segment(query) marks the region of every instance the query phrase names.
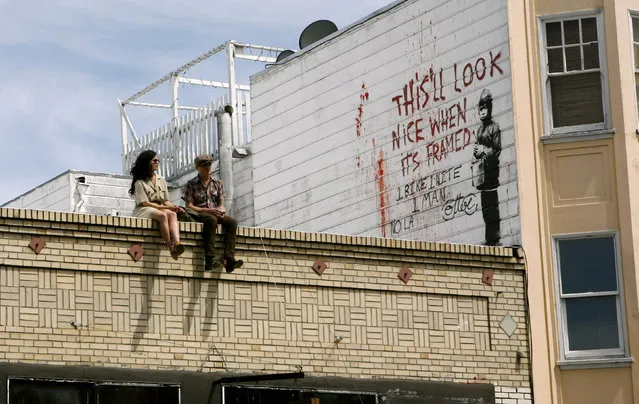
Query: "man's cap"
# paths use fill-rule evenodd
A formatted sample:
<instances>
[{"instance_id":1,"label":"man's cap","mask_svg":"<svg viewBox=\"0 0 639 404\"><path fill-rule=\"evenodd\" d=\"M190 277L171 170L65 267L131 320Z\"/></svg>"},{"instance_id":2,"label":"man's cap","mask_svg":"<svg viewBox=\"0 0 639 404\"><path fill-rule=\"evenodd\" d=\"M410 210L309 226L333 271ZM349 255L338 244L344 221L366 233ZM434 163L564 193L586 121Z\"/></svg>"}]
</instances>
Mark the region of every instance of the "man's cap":
<instances>
[{"instance_id":1,"label":"man's cap","mask_svg":"<svg viewBox=\"0 0 639 404\"><path fill-rule=\"evenodd\" d=\"M201 154L195 158L195 164L198 165L211 164L213 160L211 154Z\"/></svg>"}]
</instances>

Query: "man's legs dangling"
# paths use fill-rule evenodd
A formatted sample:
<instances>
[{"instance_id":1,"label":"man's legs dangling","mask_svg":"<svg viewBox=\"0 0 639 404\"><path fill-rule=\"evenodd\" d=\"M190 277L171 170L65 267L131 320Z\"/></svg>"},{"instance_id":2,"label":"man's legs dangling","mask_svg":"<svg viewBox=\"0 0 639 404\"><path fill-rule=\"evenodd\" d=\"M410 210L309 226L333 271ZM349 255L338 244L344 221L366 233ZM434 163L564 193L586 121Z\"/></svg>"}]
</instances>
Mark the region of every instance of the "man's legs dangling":
<instances>
[{"instance_id":1,"label":"man's legs dangling","mask_svg":"<svg viewBox=\"0 0 639 404\"><path fill-rule=\"evenodd\" d=\"M233 217L225 215L220 221L223 228L224 236L224 265L227 272L233 272L233 270L242 266L244 261L235 259L235 247L237 227L237 222Z\"/></svg>"}]
</instances>

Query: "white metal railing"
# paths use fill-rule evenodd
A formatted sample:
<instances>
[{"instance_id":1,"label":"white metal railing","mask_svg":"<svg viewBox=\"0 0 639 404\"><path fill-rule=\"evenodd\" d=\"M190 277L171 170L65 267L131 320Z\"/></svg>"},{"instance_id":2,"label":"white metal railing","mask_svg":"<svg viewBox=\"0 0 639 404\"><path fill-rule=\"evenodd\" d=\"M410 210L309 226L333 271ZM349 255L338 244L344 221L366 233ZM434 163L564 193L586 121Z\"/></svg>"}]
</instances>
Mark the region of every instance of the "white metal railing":
<instances>
[{"instance_id":1,"label":"white metal railing","mask_svg":"<svg viewBox=\"0 0 639 404\"><path fill-rule=\"evenodd\" d=\"M234 114L235 122L232 123L237 126L237 131L232 131L235 135L233 141L233 146L237 146L247 144L252 141L251 130L251 118L250 95L250 90L239 90L236 92L237 96L236 104L233 108L238 113Z\"/></svg>"},{"instance_id":2,"label":"white metal railing","mask_svg":"<svg viewBox=\"0 0 639 404\"><path fill-rule=\"evenodd\" d=\"M215 110L226 105L232 105L234 112L231 117L232 133L232 145L237 146L251 142L251 112L249 86L240 84L236 82L235 59L242 59L265 63L276 63L278 55L285 49L267 46L241 43L230 40L210 50L172 71L124 100L117 99L120 112L122 147L122 167L125 174L129 173L131 165L142 150L154 149L165 160L161 166L161 173L168 179L173 179L191 170L193 157L201 153L217 154L217 122L215 116ZM138 107L167 109L171 111L171 123L155 130L142 137L138 137L127 111L127 107ZM228 89L227 97L220 99L205 107L182 105L179 99L179 85ZM228 67L228 82L199 79L184 76L196 65L216 55L223 54L226 50L226 63ZM171 87L171 101L162 103L145 101L141 98L167 81ZM181 112L187 115L180 116Z\"/></svg>"},{"instance_id":3,"label":"white metal railing","mask_svg":"<svg viewBox=\"0 0 639 404\"><path fill-rule=\"evenodd\" d=\"M206 153L219 157L217 123L216 112L229 105L228 94L220 98L200 109L192 111L180 117L176 120L146 134L139 139L139 146L137 141L127 142L123 155L123 165L127 174L141 151L148 150L156 151L161 160L159 173L168 180L176 178L194 170L193 163L195 156ZM250 113L250 93L246 91L237 91L235 111L232 124L238 130L233 130L233 146L243 145L251 142Z\"/></svg>"}]
</instances>

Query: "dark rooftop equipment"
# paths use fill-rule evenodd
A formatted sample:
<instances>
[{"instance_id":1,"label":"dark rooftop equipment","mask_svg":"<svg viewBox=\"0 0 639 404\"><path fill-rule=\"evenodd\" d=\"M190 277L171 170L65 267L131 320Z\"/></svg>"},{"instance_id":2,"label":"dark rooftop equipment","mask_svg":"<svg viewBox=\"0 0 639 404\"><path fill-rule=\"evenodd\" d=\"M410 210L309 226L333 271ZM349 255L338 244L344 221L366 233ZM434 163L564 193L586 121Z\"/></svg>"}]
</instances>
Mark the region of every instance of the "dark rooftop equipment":
<instances>
[{"instance_id":1,"label":"dark rooftop equipment","mask_svg":"<svg viewBox=\"0 0 639 404\"><path fill-rule=\"evenodd\" d=\"M294 51L289 49L290 50L285 50L279 53L279 54L276 59L276 63L279 63L286 58L295 53Z\"/></svg>"},{"instance_id":2,"label":"dark rooftop equipment","mask_svg":"<svg viewBox=\"0 0 639 404\"><path fill-rule=\"evenodd\" d=\"M312 23L305 28L302 32L299 39L299 44L300 50L330 35L338 30L337 26L332 22L328 20L319 20Z\"/></svg>"}]
</instances>

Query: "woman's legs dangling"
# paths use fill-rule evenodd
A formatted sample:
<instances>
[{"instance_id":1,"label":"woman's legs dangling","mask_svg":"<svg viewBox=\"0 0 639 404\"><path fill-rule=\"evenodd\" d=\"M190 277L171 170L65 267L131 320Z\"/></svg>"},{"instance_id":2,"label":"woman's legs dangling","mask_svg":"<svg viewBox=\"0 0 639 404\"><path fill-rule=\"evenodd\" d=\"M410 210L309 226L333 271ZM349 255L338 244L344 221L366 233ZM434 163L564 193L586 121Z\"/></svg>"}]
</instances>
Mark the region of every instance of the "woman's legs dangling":
<instances>
[{"instance_id":1,"label":"woman's legs dangling","mask_svg":"<svg viewBox=\"0 0 639 404\"><path fill-rule=\"evenodd\" d=\"M172 246L171 241L171 236L168 218L164 211L159 210L155 210L151 215L151 219L157 222L160 232L161 236L167 247L170 250Z\"/></svg>"}]
</instances>

